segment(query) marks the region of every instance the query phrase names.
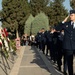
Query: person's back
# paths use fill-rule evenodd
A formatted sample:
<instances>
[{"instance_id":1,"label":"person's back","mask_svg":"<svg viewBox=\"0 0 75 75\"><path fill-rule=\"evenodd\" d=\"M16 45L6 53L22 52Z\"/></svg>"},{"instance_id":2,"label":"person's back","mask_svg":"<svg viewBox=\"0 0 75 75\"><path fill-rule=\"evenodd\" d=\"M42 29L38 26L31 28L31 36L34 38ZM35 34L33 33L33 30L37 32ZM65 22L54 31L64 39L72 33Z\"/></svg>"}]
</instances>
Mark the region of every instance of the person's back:
<instances>
[{"instance_id":1,"label":"person's back","mask_svg":"<svg viewBox=\"0 0 75 75\"><path fill-rule=\"evenodd\" d=\"M38 38L38 42L41 42L42 38L42 33L40 33L42 32L38 33L37 38Z\"/></svg>"}]
</instances>

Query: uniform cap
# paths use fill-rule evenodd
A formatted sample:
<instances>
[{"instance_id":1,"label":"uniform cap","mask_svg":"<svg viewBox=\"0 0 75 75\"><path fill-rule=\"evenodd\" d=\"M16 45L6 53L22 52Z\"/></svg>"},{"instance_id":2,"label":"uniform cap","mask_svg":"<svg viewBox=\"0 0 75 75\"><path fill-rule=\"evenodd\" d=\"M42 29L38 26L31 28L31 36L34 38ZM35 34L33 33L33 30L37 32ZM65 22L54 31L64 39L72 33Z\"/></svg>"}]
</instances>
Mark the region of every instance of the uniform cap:
<instances>
[{"instance_id":1,"label":"uniform cap","mask_svg":"<svg viewBox=\"0 0 75 75\"><path fill-rule=\"evenodd\" d=\"M70 10L70 14L75 14L75 10Z\"/></svg>"}]
</instances>

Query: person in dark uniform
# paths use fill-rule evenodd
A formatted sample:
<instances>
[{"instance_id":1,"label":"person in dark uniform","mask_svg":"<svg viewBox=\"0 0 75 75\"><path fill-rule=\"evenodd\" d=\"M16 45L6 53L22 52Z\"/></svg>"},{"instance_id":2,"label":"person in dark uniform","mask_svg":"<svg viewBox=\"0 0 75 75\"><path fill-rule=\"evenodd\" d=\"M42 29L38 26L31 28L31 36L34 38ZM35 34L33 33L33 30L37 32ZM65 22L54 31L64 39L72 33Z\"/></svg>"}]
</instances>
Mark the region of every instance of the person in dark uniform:
<instances>
[{"instance_id":1,"label":"person in dark uniform","mask_svg":"<svg viewBox=\"0 0 75 75\"><path fill-rule=\"evenodd\" d=\"M46 40L45 33L45 29L44 28L40 29L42 30L41 39L42 37L42 49L44 55L45 53L45 48Z\"/></svg>"},{"instance_id":2,"label":"person in dark uniform","mask_svg":"<svg viewBox=\"0 0 75 75\"><path fill-rule=\"evenodd\" d=\"M50 48L50 47L51 35L50 37L51 33L50 35L51 30L51 26L50 25L48 32L46 29L45 33L46 43L46 56L48 56Z\"/></svg>"},{"instance_id":3,"label":"person in dark uniform","mask_svg":"<svg viewBox=\"0 0 75 75\"><path fill-rule=\"evenodd\" d=\"M49 50L49 44L47 34L48 36L48 31L46 29L45 33L46 43L46 56L48 56Z\"/></svg>"},{"instance_id":4,"label":"person in dark uniform","mask_svg":"<svg viewBox=\"0 0 75 75\"><path fill-rule=\"evenodd\" d=\"M54 32L54 38L53 36L54 42L54 57L56 62L57 60L57 66L59 70L60 71L61 71L62 59L62 38L60 38L61 36L61 32Z\"/></svg>"},{"instance_id":5,"label":"person in dark uniform","mask_svg":"<svg viewBox=\"0 0 75 75\"><path fill-rule=\"evenodd\" d=\"M37 34L37 38L36 38L39 50L42 50L42 31L40 29L39 32Z\"/></svg>"},{"instance_id":6,"label":"person in dark uniform","mask_svg":"<svg viewBox=\"0 0 75 75\"><path fill-rule=\"evenodd\" d=\"M70 16L69 14L70 20L71 21L66 22L68 18L69 17L65 18L65 20L64 21L57 26L56 26L55 30L60 31L63 29L64 31L63 46L63 47L65 54L66 59L68 68L68 71L69 75L73 75L73 56L75 49L75 10L70 10ZM53 32L55 32L54 30Z\"/></svg>"},{"instance_id":7,"label":"person in dark uniform","mask_svg":"<svg viewBox=\"0 0 75 75\"><path fill-rule=\"evenodd\" d=\"M38 41L38 32L35 37L36 45L37 49L39 44Z\"/></svg>"},{"instance_id":8,"label":"person in dark uniform","mask_svg":"<svg viewBox=\"0 0 75 75\"><path fill-rule=\"evenodd\" d=\"M46 55L48 51L49 48L49 52L51 60L53 60L54 53L53 48L53 34L50 32L55 29L52 27L48 28L50 29L47 33L47 43L48 49L46 51Z\"/></svg>"}]
</instances>

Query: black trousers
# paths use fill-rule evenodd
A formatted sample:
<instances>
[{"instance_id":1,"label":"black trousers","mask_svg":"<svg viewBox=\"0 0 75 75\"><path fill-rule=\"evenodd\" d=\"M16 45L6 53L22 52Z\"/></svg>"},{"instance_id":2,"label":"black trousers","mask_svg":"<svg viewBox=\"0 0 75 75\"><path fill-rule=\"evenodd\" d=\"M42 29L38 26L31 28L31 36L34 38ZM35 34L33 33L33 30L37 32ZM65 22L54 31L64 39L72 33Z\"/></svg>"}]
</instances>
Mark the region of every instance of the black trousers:
<instances>
[{"instance_id":1,"label":"black trousers","mask_svg":"<svg viewBox=\"0 0 75 75\"><path fill-rule=\"evenodd\" d=\"M42 49L42 42L38 42L39 48L41 51Z\"/></svg>"},{"instance_id":2,"label":"black trousers","mask_svg":"<svg viewBox=\"0 0 75 75\"><path fill-rule=\"evenodd\" d=\"M49 46L49 42L46 43L47 47L46 50L46 54L47 56L50 49Z\"/></svg>"},{"instance_id":3,"label":"black trousers","mask_svg":"<svg viewBox=\"0 0 75 75\"><path fill-rule=\"evenodd\" d=\"M73 75L73 55L75 51L75 50L64 50L64 57L65 57L64 61L67 61L63 64L67 63L68 69L68 71L69 75Z\"/></svg>"},{"instance_id":4,"label":"black trousers","mask_svg":"<svg viewBox=\"0 0 75 75\"><path fill-rule=\"evenodd\" d=\"M45 42L42 41L42 49L44 55L45 53Z\"/></svg>"}]
</instances>

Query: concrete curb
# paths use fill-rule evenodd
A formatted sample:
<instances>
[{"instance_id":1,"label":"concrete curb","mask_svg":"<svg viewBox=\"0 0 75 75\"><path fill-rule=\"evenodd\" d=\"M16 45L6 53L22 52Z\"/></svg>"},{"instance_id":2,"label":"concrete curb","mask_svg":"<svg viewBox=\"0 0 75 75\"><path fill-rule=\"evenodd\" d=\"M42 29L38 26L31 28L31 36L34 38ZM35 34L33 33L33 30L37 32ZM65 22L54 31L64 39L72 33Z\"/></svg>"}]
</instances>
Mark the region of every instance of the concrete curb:
<instances>
[{"instance_id":1,"label":"concrete curb","mask_svg":"<svg viewBox=\"0 0 75 75\"><path fill-rule=\"evenodd\" d=\"M23 55L25 47L26 46L23 46L20 51L18 56L19 56L16 61L9 75L18 75L18 73L21 62Z\"/></svg>"}]
</instances>

